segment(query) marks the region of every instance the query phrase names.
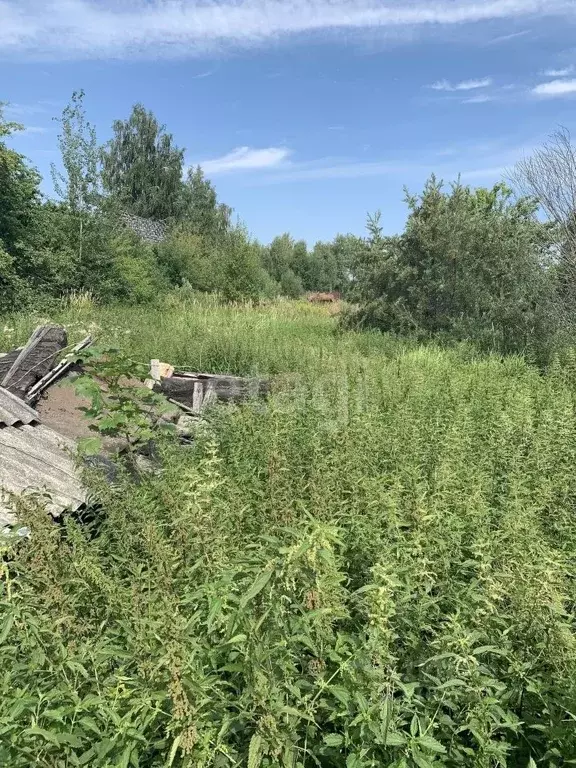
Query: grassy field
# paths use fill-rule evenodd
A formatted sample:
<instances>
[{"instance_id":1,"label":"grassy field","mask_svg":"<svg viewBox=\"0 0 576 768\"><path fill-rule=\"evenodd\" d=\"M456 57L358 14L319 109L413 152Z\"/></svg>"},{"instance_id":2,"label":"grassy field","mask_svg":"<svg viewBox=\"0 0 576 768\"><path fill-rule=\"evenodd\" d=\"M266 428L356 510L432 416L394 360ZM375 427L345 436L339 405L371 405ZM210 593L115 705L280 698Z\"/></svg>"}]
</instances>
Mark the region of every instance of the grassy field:
<instances>
[{"instance_id":1,"label":"grassy field","mask_svg":"<svg viewBox=\"0 0 576 768\"><path fill-rule=\"evenodd\" d=\"M104 511L98 525L53 526L29 503L22 511L35 535L3 560L0 598L0 765L13 768L235 766L430 768L434 766L562 767L576 762L576 527L576 358L541 373L520 358L478 357L468 348L445 351L369 333L342 332L326 309L286 301L261 308L231 307L173 297L154 308L101 309L75 302L50 318L67 324L73 341L89 331L128 350L141 363L155 356L188 370L273 374L279 382L266 408L257 403L213 410L192 447L163 445L163 472L136 485L124 479L116 488L93 480ZM40 317L10 317L0 320L0 349L22 342Z\"/></svg>"}]
</instances>

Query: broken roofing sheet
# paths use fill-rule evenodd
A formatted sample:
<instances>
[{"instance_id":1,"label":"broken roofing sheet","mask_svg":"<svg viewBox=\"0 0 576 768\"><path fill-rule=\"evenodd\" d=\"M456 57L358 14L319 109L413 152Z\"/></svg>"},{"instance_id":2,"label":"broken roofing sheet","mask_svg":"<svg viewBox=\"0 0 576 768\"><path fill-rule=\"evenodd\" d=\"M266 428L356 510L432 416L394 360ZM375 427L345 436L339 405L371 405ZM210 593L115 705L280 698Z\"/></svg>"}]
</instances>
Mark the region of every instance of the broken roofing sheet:
<instances>
[{"instance_id":1,"label":"broken roofing sheet","mask_svg":"<svg viewBox=\"0 0 576 768\"><path fill-rule=\"evenodd\" d=\"M56 518L66 509L75 510L85 503L86 497L74 460L74 443L41 424L39 414L12 394L0 387L0 529L14 524L15 519L10 502L10 495L32 490L47 493L46 508Z\"/></svg>"},{"instance_id":2,"label":"broken roofing sheet","mask_svg":"<svg viewBox=\"0 0 576 768\"><path fill-rule=\"evenodd\" d=\"M67 341L65 329L55 326L44 326L36 329L25 347L0 356L0 530L15 523L12 501L13 496L29 491L46 495L46 510L56 517L66 509L75 510L85 502L85 494L74 460L74 443L41 423L40 415L29 404L41 392L42 382L58 369L65 372L65 364L53 367L58 355L65 347Z\"/></svg>"}]
</instances>

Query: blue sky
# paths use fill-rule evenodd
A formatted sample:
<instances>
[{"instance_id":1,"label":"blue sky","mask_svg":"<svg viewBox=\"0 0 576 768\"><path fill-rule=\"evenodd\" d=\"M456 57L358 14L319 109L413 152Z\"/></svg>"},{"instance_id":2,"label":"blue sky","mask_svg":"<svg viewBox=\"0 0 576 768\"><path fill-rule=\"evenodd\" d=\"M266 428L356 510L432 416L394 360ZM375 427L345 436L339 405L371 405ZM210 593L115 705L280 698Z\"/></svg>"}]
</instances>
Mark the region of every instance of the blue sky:
<instances>
[{"instance_id":1,"label":"blue sky","mask_svg":"<svg viewBox=\"0 0 576 768\"><path fill-rule=\"evenodd\" d=\"M109 137L112 120L127 116L133 103L141 101L167 125L191 164L201 163L215 184L221 199L232 206L254 235L266 242L284 230L309 241L332 238L337 232L363 233L367 213L380 208L385 231L400 231L406 215L402 187L418 191L431 171L449 181L460 173L466 182L480 186L496 181L560 125L576 131L576 0L116 0L0 0L0 100L9 102L8 116L27 126L12 144L29 157L47 179L44 190L50 192L49 167L58 157L54 120L74 89L85 88L87 113L102 142Z\"/></svg>"}]
</instances>

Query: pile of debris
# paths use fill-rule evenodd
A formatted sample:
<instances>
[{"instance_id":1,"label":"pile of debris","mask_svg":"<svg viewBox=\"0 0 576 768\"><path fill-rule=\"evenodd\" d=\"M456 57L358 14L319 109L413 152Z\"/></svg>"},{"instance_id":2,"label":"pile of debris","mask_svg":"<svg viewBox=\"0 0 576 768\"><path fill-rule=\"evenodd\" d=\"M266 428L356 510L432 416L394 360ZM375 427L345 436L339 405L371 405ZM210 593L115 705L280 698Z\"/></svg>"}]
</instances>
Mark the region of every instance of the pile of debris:
<instances>
[{"instance_id":1,"label":"pile of debris","mask_svg":"<svg viewBox=\"0 0 576 768\"><path fill-rule=\"evenodd\" d=\"M77 345L58 362L58 358L67 346L67 333L62 327L49 325L36 329L25 346L0 356L0 531L16 522L11 500L15 496L31 490L46 494L46 508L56 518L65 510L76 510L86 502L86 495L74 459L74 442L43 423L39 413L32 407L48 387L66 374L72 366L77 354L91 343L90 336Z\"/></svg>"},{"instance_id":2,"label":"pile of debris","mask_svg":"<svg viewBox=\"0 0 576 768\"><path fill-rule=\"evenodd\" d=\"M93 343L90 336L69 349L66 330L59 326L47 325L36 329L25 346L0 355L0 532L16 524L13 504L14 497L27 492L40 493L46 500L46 509L56 519L65 511L76 511L86 503L86 493L76 459L76 439L92 433L81 409L86 403L70 388L52 387L56 383L80 370L79 357L82 351ZM270 389L267 381L215 374L181 372L158 360L152 360L147 386L165 395L180 410L179 433L184 435L200 417L207 406L215 402L239 402L266 395Z\"/></svg>"}]
</instances>

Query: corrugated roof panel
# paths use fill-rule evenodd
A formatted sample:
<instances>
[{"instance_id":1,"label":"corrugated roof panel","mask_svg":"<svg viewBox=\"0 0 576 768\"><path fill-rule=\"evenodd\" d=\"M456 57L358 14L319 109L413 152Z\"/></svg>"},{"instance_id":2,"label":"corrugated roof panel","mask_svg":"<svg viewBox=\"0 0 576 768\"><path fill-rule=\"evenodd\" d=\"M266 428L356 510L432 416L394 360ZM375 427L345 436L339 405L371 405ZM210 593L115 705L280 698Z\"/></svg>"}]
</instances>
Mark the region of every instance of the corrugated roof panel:
<instances>
[{"instance_id":1,"label":"corrugated roof panel","mask_svg":"<svg viewBox=\"0 0 576 768\"><path fill-rule=\"evenodd\" d=\"M18 494L32 490L47 493L46 509L56 516L66 509L75 510L86 502L86 495L76 466L71 448L74 444L43 425L25 425L0 428L0 487L9 493ZM0 503L0 513L3 508L9 512L9 505Z\"/></svg>"},{"instance_id":2,"label":"corrugated roof panel","mask_svg":"<svg viewBox=\"0 0 576 768\"><path fill-rule=\"evenodd\" d=\"M18 424L31 424L32 422L39 421L39 416L37 412L17 397L7 390L0 387L0 427L7 426L9 427Z\"/></svg>"}]
</instances>

